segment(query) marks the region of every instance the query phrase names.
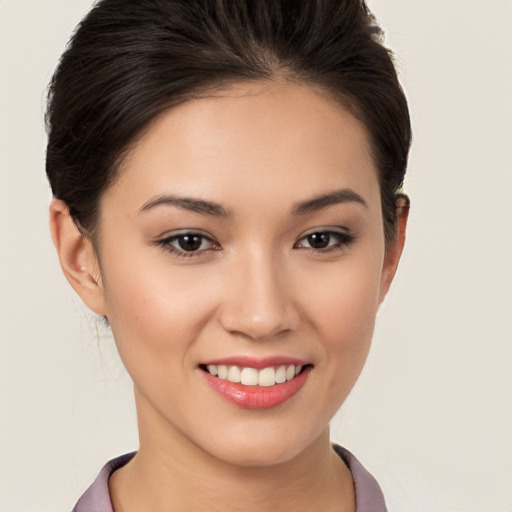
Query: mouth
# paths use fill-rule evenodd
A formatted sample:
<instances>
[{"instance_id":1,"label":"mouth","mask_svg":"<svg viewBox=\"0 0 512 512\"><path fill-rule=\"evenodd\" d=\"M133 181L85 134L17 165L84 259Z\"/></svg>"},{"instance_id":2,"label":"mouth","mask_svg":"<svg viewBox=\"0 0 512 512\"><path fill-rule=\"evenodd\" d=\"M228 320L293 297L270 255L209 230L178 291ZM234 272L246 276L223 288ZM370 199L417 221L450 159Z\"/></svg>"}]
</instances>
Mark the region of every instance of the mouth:
<instances>
[{"instance_id":1,"label":"mouth","mask_svg":"<svg viewBox=\"0 0 512 512\"><path fill-rule=\"evenodd\" d=\"M312 365L297 365L293 364L276 366L271 366L260 369L249 367L243 367L235 365L210 364L208 365L199 365L202 370L219 379L245 386L249 386L270 387L290 381L299 375L304 370Z\"/></svg>"},{"instance_id":2,"label":"mouth","mask_svg":"<svg viewBox=\"0 0 512 512\"><path fill-rule=\"evenodd\" d=\"M246 366L241 364L228 364L224 360L222 364L200 364L199 368L203 377L210 388L227 401L245 409L268 409L282 404L294 396L304 385L314 366L301 361L300 364L294 364L290 361L285 364L272 365L268 363L254 364Z\"/></svg>"}]
</instances>

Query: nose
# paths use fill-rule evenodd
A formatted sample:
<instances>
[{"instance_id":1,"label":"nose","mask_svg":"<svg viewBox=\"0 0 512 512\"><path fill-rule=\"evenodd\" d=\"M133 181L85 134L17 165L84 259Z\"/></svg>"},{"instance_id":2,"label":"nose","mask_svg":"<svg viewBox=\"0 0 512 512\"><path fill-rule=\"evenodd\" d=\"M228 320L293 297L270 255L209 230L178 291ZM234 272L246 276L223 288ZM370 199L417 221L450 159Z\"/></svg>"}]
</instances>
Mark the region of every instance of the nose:
<instances>
[{"instance_id":1,"label":"nose","mask_svg":"<svg viewBox=\"0 0 512 512\"><path fill-rule=\"evenodd\" d=\"M292 300L292 289L287 285L286 272L281 272L272 255L255 254L254 252L250 256L242 258L240 264L231 270L225 291L227 295L220 312L220 321L224 329L231 333L242 335L253 340L264 340L288 331L293 331L297 328L300 318L297 309Z\"/></svg>"}]
</instances>

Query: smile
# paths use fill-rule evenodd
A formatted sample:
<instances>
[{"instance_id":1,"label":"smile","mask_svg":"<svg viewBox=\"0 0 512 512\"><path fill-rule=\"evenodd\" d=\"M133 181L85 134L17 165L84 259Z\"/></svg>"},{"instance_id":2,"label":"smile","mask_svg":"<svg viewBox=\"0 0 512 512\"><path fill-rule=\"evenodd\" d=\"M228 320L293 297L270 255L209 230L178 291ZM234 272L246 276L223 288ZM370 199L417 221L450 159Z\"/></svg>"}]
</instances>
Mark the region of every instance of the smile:
<instances>
[{"instance_id":1,"label":"smile","mask_svg":"<svg viewBox=\"0 0 512 512\"><path fill-rule=\"evenodd\" d=\"M286 402L299 392L306 382L314 366L303 361L282 361L249 361L245 362L232 360L205 364L200 365L201 374L207 385L221 397L231 403L243 408L256 410L261 409L267 409L278 406Z\"/></svg>"},{"instance_id":2,"label":"smile","mask_svg":"<svg viewBox=\"0 0 512 512\"><path fill-rule=\"evenodd\" d=\"M223 365L207 365L205 368L209 374L223 380L226 380L233 383L239 383L245 386L252 386L269 387L284 383L293 379L302 371L303 366L290 364L277 367L270 366L259 370L255 368Z\"/></svg>"}]
</instances>

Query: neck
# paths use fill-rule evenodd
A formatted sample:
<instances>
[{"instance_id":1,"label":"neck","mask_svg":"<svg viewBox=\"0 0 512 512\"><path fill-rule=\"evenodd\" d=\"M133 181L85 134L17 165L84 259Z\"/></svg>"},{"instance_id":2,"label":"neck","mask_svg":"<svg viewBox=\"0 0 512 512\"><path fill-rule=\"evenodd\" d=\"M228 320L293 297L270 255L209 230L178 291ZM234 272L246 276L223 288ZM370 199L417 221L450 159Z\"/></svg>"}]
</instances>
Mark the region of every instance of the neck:
<instances>
[{"instance_id":1,"label":"neck","mask_svg":"<svg viewBox=\"0 0 512 512\"><path fill-rule=\"evenodd\" d=\"M164 512L172 506L172 510L228 510L249 512L265 510L284 511L307 511L314 510L351 512L355 511L355 498L351 473L331 447L327 427L314 442L294 458L281 463L263 466L248 466L229 463L212 456L175 431L163 433L139 411L140 448L133 460L112 475L109 484L112 501L116 512Z\"/></svg>"}]
</instances>

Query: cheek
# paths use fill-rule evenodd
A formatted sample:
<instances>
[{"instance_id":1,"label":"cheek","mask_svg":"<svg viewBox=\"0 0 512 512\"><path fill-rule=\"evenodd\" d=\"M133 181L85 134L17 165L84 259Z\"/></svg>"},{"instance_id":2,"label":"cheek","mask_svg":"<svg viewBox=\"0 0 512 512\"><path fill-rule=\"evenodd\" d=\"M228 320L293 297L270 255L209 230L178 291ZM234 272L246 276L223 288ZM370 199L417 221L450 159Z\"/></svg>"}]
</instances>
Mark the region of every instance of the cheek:
<instances>
[{"instance_id":1,"label":"cheek","mask_svg":"<svg viewBox=\"0 0 512 512\"><path fill-rule=\"evenodd\" d=\"M106 285L109 319L119 354L138 391L150 400L164 417L169 409L179 411L183 405L183 396L175 391L193 386L194 372L190 371L197 363L196 341L214 310L212 293L205 293L204 279L194 279L186 272L174 272L168 267L146 264L134 272L132 266L127 263L111 267Z\"/></svg>"},{"instance_id":2,"label":"cheek","mask_svg":"<svg viewBox=\"0 0 512 512\"><path fill-rule=\"evenodd\" d=\"M108 317L121 357L131 374L132 366L144 366L141 361L152 366L165 362L164 366L186 364L187 350L204 326L213 308L212 302L205 290L203 279L194 278L187 272L173 272L171 267L147 263L136 266L133 262L126 261L105 270L108 279L105 283Z\"/></svg>"},{"instance_id":3,"label":"cheek","mask_svg":"<svg viewBox=\"0 0 512 512\"><path fill-rule=\"evenodd\" d=\"M312 317L317 319L316 325L319 330L325 333L325 337L335 343L337 339L343 338L344 342L348 344L358 344L359 340L372 332L375 318L378 309L380 284L380 266L377 262L371 266L361 259L346 266L340 265L340 269L336 272L331 272L323 277L316 276L316 284L323 282L323 286L317 286L316 293L311 296L310 301Z\"/></svg>"},{"instance_id":4,"label":"cheek","mask_svg":"<svg viewBox=\"0 0 512 512\"><path fill-rule=\"evenodd\" d=\"M379 304L381 263L379 259L361 257L345 264L341 261L336 271L326 270L324 275L316 275L316 292L309 297L309 307L304 309L308 312L308 320L322 341L326 357L325 371L328 375L328 391L336 395L338 401L343 401L359 376L369 351Z\"/></svg>"}]
</instances>

